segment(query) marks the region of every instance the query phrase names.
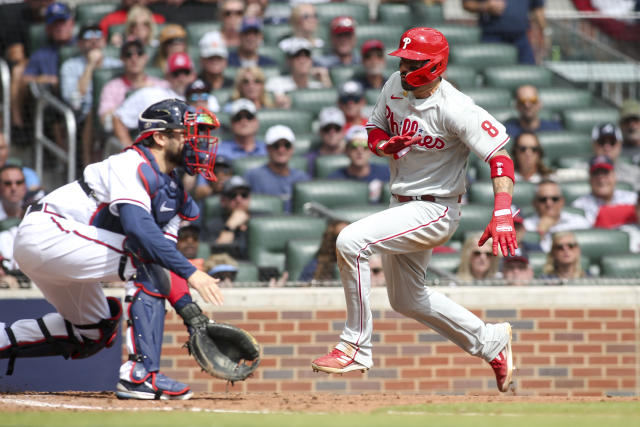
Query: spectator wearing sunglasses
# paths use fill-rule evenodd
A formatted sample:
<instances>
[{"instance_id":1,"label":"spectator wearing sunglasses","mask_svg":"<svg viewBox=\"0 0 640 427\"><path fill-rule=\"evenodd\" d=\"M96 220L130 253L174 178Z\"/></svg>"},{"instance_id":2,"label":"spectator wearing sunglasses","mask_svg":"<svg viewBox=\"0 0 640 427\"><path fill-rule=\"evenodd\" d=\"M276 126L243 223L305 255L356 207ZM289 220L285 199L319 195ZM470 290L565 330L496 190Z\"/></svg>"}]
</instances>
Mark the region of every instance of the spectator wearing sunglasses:
<instances>
[{"instance_id":1,"label":"spectator wearing sunglasses","mask_svg":"<svg viewBox=\"0 0 640 427\"><path fill-rule=\"evenodd\" d=\"M284 204L284 212L291 212L291 198L293 190L293 185L297 182L307 181L311 179L308 174L301 170L291 167L289 163L294 153L294 149L295 135L289 127L282 125L275 125L268 129L265 136L265 141L267 145L268 162L264 165L250 170L246 172L245 177L251 188L254 193L275 195L281 198Z\"/></svg>"},{"instance_id":2,"label":"spectator wearing sunglasses","mask_svg":"<svg viewBox=\"0 0 640 427\"><path fill-rule=\"evenodd\" d=\"M25 200L27 193L27 188L24 174L21 167L17 165L5 165L0 168L0 220L4 220L10 218L22 218L25 207Z\"/></svg>"},{"instance_id":3,"label":"spectator wearing sunglasses","mask_svg":"<svg viewBox=\"0 0 640 427\"><path fill-rule=\"evenodd\" d=\"M205 34L199 41L199 48L201 71L199 78L211 85L212 89L215 90L233 87L233 79L225 76L224 72L228 65L228 50L220 32L216 31L212 31Z\"/></svg>"},{"instance_id":4,"label":"spectator wearing sunglasses","mask_svg":"<svg viewBox=\"0 0 640 427\"><path fill-rule=\"evenodd\" d=\"M514 175L517 181L525 181L537 184L545 178L549 178L552 174L552 170L546 166L543 159L544 153L543 149L536 135L528 131L522 133L516 138L511 151L514 164Z\"/></svg>"},{"instance_id":5,"label":"spectator wearing sunglasses","mask_svg":"<svg viewBox=\"0 0 640 427\"><path fill-rule=\"evenodd\" d=\"M154 66L161 70L166 70L168 58L177 53L187 53L187 32L180 24L167 24L162 29L158 38L159 42L159 47L153 62Z\"/></svg>"},{"instance_id":6,"label":"spectator wearing sunglasses","mask_svg":"<svg viewBox=\"0 0 640 427\"><path fill-rule=\"evenodd\" d=\"M345 154L345 143L343 129L346 122L344 115L340 109L334 106L329 106L322 109L318 116L318 135L320 139L320 143L319 147L311 150L306 155L308 163L307 170L312 177L315 172L315 162L318 156L327 155Z\"/></svg>"},{"instance_id":7,"label":"spectator wearing sunglasses","mask_svg":"<svg viewBox=\"0 0 640 427\"><path fill-rule=\"evenodd\" d=\"M493 255L492 247L490 243L486 243L479 248L477 243L480 238L482 233L478 232L471 235L466 238L460 253L460 263L457 272L458 278L462 280L464 284L471 284L476 281L490 280L496 278L499 270L499 257Z\"/></svg>"},{"instance_id":8,"label":"spectator wearing sunglasses","mask_svg":"<svg viewBox=\"0 0 640 427\"><path fill-rule=\"evenodd\" d=\"M257 110L274 107L275 105L272 95L268 93L265 87L266 78L262 68L255 66L240 68L236 74L235 81L233 85L233 90L231 94L230 101L225 108L226 111L229 111L234 101L241 98L245 98L253 102Z\"/></svg>"},{"instance_id":9,"label":"spectator wearing sunglasses","mask_svg":"<svg viewBox=\"0 0 640 427\"><path fill-rule=\"evenodd\" d=\"M583 270L581 262L581 249L574 235L571 231L555 232L551 239L551 249L547 255L545 264L540 279L554 279L567 280L588 277L588 273ZM553 281L548 284L561 284L561 281Z\"/></svg>"},{"instance_id":10,"label":"spectator wearing sunglasses","mask_svg":"<svg viewBox=\"0 0 640 427\"><path fill-rule=\"evenodd\" d=\"M518 112L518 117L507 121L505 125L507 133L511 138L515 138L524 131L533 132L560 130L564 129L558 121L543 119L540 116L540 112L543 106L542 101L540 100L538 91L536 87L531 85L524 85L517 88L515 92L516 104L516 108Z\"/></svg>"},{"instance_id":11,"label":"spectator wearing sunglasses","mask_svg":"<svg viewBox=\"0 0 640 427\"><path fill-rule=\"evenodd\" d=\"M317 58L318 65L329 69L333 67L340 66L359 65L362 61L359 53L356 48L357 41L356 34L356 22L351 16L336 16L330 23L330 53Z\"/></svg>"},{"instance_id":12,"label":"spectator wearing sunglasses","mask_svg":"<svg viewBox=\"0 0 640 427\"><path fill-rule=\"evenodd\" d=\"M539 233L540 237L540 246L544 252L548 252L551 247L551 234L555 232L590 228L591 224L585 217L577 213L569 212L564 209L565 201L561 188L555 181L544 179L537 185L535 194L532 203L536 213L524 219L524 226L527 231Z\"/></svg>"},{"instance_id":13,"label":"spectator wearing sunglasses","mask_svg":"<svg viewBox=\"0 0 640 427\"><path fill-rule=\"evenodd\" d=\"M220 110L219 104L216 98L212 93L212 89L209 84L200 79L196 79L187 86L185 93L185 99L188 104L197 107L202 107L214 112Z\"/></svg>"},{"instance_id":14,"label":"spectator wearing sunglasses","mask_svg":"<svg viewBox=\"0 0 640 427\"><path fill-rule=\"evenodd\" d=\"M240 41L240 31L245 8L245 2L242 0L223 0L220 4L220 10L221 33L227 47L233 49L238 48Z\"/></svg>"},{"instance_id":15,"label":"spectator wearing sunglasses","mask_svg":"<svg viewBox=\"0 0 640 427\"><path fill-rule=\"evenodd\" d=\"M267 156L267 149L265 143L257 138L259 126L259 121L257 115L257 110L254 103L245 98L241 98L233 102L230 108L230 116L232 140L226 140L221 143L218 148L218 154L226 157L232 161L238 158L253 156Z\"/></svg>"},{"instance_id":16,"label":"spectator wearing sunglasses","mask_svg":"<svg viewBox=\"0 0 640 427\"><path fill-rule=\"evenodd\" d=\"M609 122L595 125L592 130L592 148L595 156L606 156L612 160L617 178L620 182L626 182L632 185L635 190L640 190L640 167L624 161L620 161L620 157L623 147L623 137L620 128L613 123Z\"/></svg>"},{"instance_id":17,"label":"spectator wearing sunglasses","mask_svg":"<svg viewBox=\"0 0 640 427\"><path fill-rule=\"evenodd\" d=\"M227 253L212 254L207 260L205 264L209 275L220 280L218 284L221 287L232 287L234 282L235 282L238 271L238 264L236 260Z\"/></svg>"},{"instance_id":18,"label":"spectator wearing sunglasses","mask_svg":"<svg viewBox=\"0 0 640 427\"><path fill-rule=\"evenodd\" d=\"M325 44L324 40L318 36L319 21L315 6L314 4L303 2L292 7L289 22L291 29L291 33L282 38L278 44L281 49L286 51L286 46L293 39L300 38L308 40L311 44L312 48L317 49L322 49Z\"/></svg>"},{"instance_id":19,"label":"spectator wearing sunglasses","mask_svg":"<svg viewBox=\"0 0 640 427\"><path fill-rule=\"evenodd\" d=\"M236 67L261 66L260 67L277 65L276 61L272 58L261 54L258 51L263 42L262 23L260 19L255 17L245 17L242 22L240 32L239 44L236 50L230 53L228 59L229 66Z\"/></svg>"},{"instance_id":20,"label":"spectator wearing sunglasses","mask_svg":"<svg viewBox=\"0 0 640 427\"><path fill-rule=\"evenodd\" d=\"M142 6L146 7L150 0L122 0L119 8L113 12L106 15L102 18L99 24L102 31L106 38L109 33L109 27L116 25L122 25L127 23L128 13L133 6ZM155 24L164 24L166 20L165 17L159 14L153 14L152 18Z\"/></svg>"},{"instance_id":21,"label":"spectator wearing sunglasses","mask_svg":"<svg viewBox=\"0 0 640 427\"><path fill-rule=\"evenodd\" d=\"M344 128L345 133L352 126L365 126L369 118L364 114L364 108L366 104L365 94L363 86L358 82L354 80L346 81L339 87L337 105L344 114L346 121Z\"/></svg>"}]
</instances>

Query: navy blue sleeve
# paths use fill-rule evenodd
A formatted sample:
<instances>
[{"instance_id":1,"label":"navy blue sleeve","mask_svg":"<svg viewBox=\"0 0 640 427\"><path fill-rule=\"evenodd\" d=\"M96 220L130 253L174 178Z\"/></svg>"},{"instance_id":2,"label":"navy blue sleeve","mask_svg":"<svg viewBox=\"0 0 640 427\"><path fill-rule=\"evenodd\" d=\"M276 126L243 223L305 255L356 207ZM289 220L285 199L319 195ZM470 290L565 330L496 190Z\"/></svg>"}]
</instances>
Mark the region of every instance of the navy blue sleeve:
<instances>
[{"instance_id":1,"label":"navy blue sleeve","mask_svg":"<svg viewBox=\"0 0 640 427\"><path fill-rule=\"evenodd\" d=\"M121 225L126 235L132 240L135 245L143 251L145 256L150 258L154 262L186 279L196 271L196 267L191 264L184 255L177 250L174 243L168 240L155 222L152 216L143 208L139 206L127 203L122 203L118 205Z\"/></svg>"}]
</instances>

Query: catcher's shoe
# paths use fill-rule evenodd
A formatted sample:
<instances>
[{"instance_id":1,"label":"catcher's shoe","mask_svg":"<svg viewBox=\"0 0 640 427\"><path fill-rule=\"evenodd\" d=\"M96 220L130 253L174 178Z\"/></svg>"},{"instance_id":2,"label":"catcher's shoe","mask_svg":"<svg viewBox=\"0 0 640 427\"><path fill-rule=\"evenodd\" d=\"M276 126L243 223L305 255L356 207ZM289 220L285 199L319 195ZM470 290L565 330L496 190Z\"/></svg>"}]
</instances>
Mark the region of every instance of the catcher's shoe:
<instances>
[{"instance_id":1,"label":"catcher's shoe","mask_svg":"<svg viewBox=\"0 0 640 427\"><path fill-rule=\"evenodd\" d=\"M514 368L513 363L513 356L511 348L512 336L512 332L511 325L507 323L506 325L509 338L505 347L490 363L490 364L494 371L498 389L502 392L507 392L513 382L512 377Z\"/></svg>"},{"instance_id":2,"label":"catcher's shoe","mask_svg":"<svg viewBox=\"0 0 640 427\"><path fill-rule=\"evenodd\" d=\"M356 370L361 370L364 374L369 368L357 362L340 350L335 348L328 354L318 358L313 361L311 366L314 372L320 371L328 373L338 373L340 374Z\"/></svg>"},{"instance_id":3,"label":"catcher's shoe","mask_svg":"<svg viewBox=\"0 0 640 427\"><path fill-rule=\"evenodd\" d=\"M186 400L191 398L193 393L187 385L174 380L160 373L153 372L144 377L141 381L129 381L121 379L117 385L116 396L121 399L158 400Z\"/></svg>"}]
</instances>

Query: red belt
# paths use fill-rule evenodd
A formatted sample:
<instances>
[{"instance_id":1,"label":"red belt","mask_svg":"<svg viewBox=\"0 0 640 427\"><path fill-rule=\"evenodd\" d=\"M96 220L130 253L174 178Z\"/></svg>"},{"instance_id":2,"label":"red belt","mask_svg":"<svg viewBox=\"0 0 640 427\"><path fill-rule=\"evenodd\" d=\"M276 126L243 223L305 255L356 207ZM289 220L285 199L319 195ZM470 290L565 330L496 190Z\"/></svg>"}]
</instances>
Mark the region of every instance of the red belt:
<instances>
[{"instance_id":1,"label":"red belt","mask_svg":"<svg viewBox=\"0 0 640 427\"><path fill-rule=\"evenodd\" d=\"M405 202L421 200L422 201L435 202L437 197L430 195L410 196L406 196L394 194L393 193L393 197L400 202ZM458 203L460 203L462 198L462 195L458 195Z\"/></svg>"}]
</instances>

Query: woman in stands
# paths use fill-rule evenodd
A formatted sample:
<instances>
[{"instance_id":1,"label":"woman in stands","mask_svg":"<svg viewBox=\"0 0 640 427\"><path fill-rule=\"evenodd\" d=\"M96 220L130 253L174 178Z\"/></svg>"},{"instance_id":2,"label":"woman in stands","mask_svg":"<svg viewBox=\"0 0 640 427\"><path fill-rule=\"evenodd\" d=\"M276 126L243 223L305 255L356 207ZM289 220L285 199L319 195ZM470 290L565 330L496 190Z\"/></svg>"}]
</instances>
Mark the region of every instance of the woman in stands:
<instances>
[{"instance_id":1,"label":"woman in stands","mask_svg":"<svg viewBox=\"0 0 640 427\"><path fill-rule=\"evenodd\" d=\"M134 39L140 39L146 47L157 47L159 43L157 39L157 26L154 21L152 12L146 7L137 4L130 9L127 15L127 20L125 26L125 40Z\"/></svg>"},{"instance_id":2,"label":"woman in stands","mask_svg":"<svg viewBox=\"0 0 640 427\"><path fill-rule=\"evenodd\" d=\"M561 281L588 277L588 273L582 269L581 260L581 250L573 232L568 231L557 232L552 235L552 244L551 249L547 256L546 262L543 269L542 279L560 279L560 282L556 283L551 282L548 284L560 284Z\"/></svg>"},{"instance_id":3,"label":"woman in stands","mask_svg":"<svg viewBox=\"0 0 640 427\"><path fill-rule=\"evenodd\" d=\"M499 258L493 255L491 244L485 243L482 247L478 247L477 243L481 236L481 233L474 233L466 238L461 251L460 258L460 264L458 268L457 275L465 284L472 284L469 282L484 280L488 280L496 278L499 270Z\"/></svg>"},{"instance_id":4,"label":"woman in stands","mask_svg":"<svg viewBox=\"0 0 640 427\"><path fill-rule=\"evenodd\" d=\"M251 100L255 105L258 110L265 108L274 108L274 102L272 96L265 89L265 75L261 68L256 66L252 66L239 69L236 74L234 85L230 100L225 110L229 109L231 104L237 99L244 98Z\"/></svg>"},{"instance_id":5,"label":"woman in stands","mask_svg":"<svg viewBox=\"0 0 640 427\"><path fill-rule=\"evenodd\" d=\"M543 158L544 152L538 139L534 133L526 132L522 132L515 140L511 153L514 165L516 181L525 181L537 184L544 178L548 178L552 175L552 170L544 164Z\"/></svg>"}]
</instances>

